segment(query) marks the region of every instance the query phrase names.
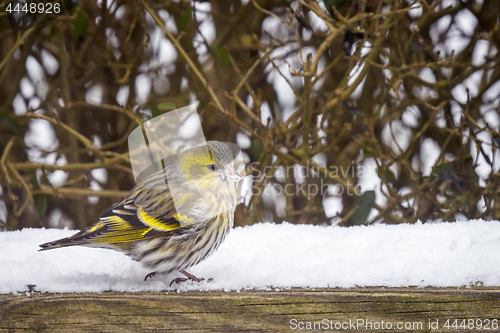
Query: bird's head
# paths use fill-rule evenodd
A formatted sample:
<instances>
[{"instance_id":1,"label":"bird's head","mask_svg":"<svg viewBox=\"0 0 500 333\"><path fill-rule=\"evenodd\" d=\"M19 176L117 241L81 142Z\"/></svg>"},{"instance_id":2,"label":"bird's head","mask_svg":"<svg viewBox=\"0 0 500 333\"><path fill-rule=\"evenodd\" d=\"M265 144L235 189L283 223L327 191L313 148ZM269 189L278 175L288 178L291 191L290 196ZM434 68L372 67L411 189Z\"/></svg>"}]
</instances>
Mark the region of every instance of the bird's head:
<instances>
[{"instance_id":1,"label":"bird's head","mask_svg":"<svg viewBox=\"0 0 500 333\"><path fill-rule=\"evenodd\" d=\"M233 154L230 148L224 143L216 141L209 141L207 145L194 148L186 151L181 154L179 161L179 170L185 180L198 189L207 191L216 190L221 186L227 185L231 182L237 183L244 178L235 170Z\"/></svg>"}]
</instances>

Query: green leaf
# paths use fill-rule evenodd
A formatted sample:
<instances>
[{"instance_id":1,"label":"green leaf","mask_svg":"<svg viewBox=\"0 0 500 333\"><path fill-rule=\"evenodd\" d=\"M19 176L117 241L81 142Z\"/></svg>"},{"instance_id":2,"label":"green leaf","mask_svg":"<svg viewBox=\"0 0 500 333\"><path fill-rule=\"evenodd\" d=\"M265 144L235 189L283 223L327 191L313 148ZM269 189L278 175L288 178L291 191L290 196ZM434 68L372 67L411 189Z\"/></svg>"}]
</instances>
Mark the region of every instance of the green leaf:
<instances>
[{"instance_id":1,"label":"green leaf","mask_svg":"<svg viewBox=\"0 0 500 333\"><path fill-rule=\"evenodd\" d=\"M175 104L171 102L163 102L159 104L158 103L157 108L160 110L172 110L176 109Z\"/></svg>"},{"instance_id":2,"label":"green leaf","mask_svg":"<svg viewBox=\"0 0 500 333\"><path fill-rule=\"evenodd\" d=\"M34 190L40 190L41 188L38 181L36 173L36 169L32 176L31 182Z\"/></svg>"},{"instance_id":3,"label":"green leaf","mask_svg":"<svg viewBox=\"0 0 500 333\"><path fill-rule=\"evenodd\" d=\"M76 41L85 36L88 26L89 22L89 18L86 12L82 10L76 19L76 20L72 22L73 27L75 32L74 36Z\"/></svg>"},{"instance_id":4,"label":"green leaf","mask_svg":"<svg viewBox=\"0 0 500 333\"><path fill-rule=\"evenodd\" d=\"M479 184L479 178L480 180L479 176L475 170L472 170L472 176L474 180L475 185L476 184Z\"/></svg>"},{"instance_id":5,"label":"green leaf","mask_svg":"<svg viewBox=\"0 0 500 333\"><path fill-rule=\"evenodd\" d=\"M360 196L355 199L353 207L357 207L356 210L350 219L352 225L361 225L365 223L371 211L375 204L375 191L366 191Z\"/></svg>"},{"instance_id":6,"label":"green leaf","mask_svg":"<svg viewBox=\"0 0 500 333\"><path fill-rule=\"evenodd\" d=\"M53 37L57 35L57 29L55 25L52 25L51 28L51 30L50 30L48 39L50 40Z\"/></svg>"},{"instance_id":7,"label":"green leaf","mask_svg":"<svg viewBox=\"0 0 500 333\"><path fill-rule=\"evenodd\" d=\"M325 6L329 13L333 16L333 11L332 7L336 7L337 8L341 7L345 5L349 5L351 4L353 0L348 0L350 1L346 3L346 0L323 0Z\"/></svg>"},{"instance_id":8,"label":"green leaf","mask_svg":"<svg viewBox=\"0 0 500 333\"><path fill-rule=\"evenodd\" d=\"M5 114L0 117L0 121L4 124L10 129L18 136L21 137L22 135L22 129L20 124L8 114Z\"/></svg>"},{"instance_id":9,"label":"green leaf","mask_svg":"<svg viewBox=\"0 0 500 333\"><path fill-rule=\"evenodd\" d=\"M468 205L468 203L469 203L467 198L466 195L461 195L460 194L459 199L464 205Z\"/></svg>"},{"instance_id":10,"label":"green leaf","mask_svg":"<svg viewBox=\"0 0 500 333\"><path fill-rule=\"evenodd\" d=\"M227 51L224 47L212 47L212 49L215 53L221 64L224 69L226 69L228 68L230 64L230 60L229 55Z\"/></svg>"},{"instance_id":11,"label":"green leaf","mask_svg":"<svg viewBox=\"0 0 500 333\"><path fill-rule=\"evenodd\" d=\"M382 172L383 168L379 169L377 169L377 173L378 175L381 179L385 179L388 182L393 184L396 182L396 178L394 173L389 169L386 169L385 173Z\"/></svg>"},{"instance_id":12,"label":"green leaf","mask_svg":"<svg viewBox=\"0 0 500 333\"><path fill-rule=\"evenodd\" d=\"M258 159L263 151L264 147L262 142L261 141L257 139L253 139L252 142L252 144L250 148L250 151L255 158Z\"/></svg>"},{"instance_id":13,"label":"green leaf","mask_svg":"<svg viewBox=\"0 0 500 333\"><path fill-rule=\"evenodd\" d=\"M325 6L327 10L330 14L330 15L334 15L333 14L332 6L334 6L334 0L323 0Z\"/></svg>"},{"instance_id":14,"label":"green leaf","mask_svg":"<svg viewBox=\"0 0 500 333\"><path fill-rule=\"evenodd\" d=\"M385 179L389 182L393 184L396 182L396 177L395 175L391 170L387 169L385 173Z\"/></svg>"},{"instance_id":15,"label":"green leaf","mask_svg":"<svg viewBox=\"0 0 500 333\"><path fill-rule=\"evenodd\" d=\"M451 170L453 170L453 168L450 163L446 163L446 162L441 164L437 166L436 166L435 170L435 174L440 175L445 172Z\"/></svg>"},{"instance_id":16,"label":"green leaf","mask_svg":"<svg viewBox=\"0 0 500 333\"><path fill-rule=\"evenodd\" d=\"M45 214L47 206L47 198L45 194L34 194L33 197L35 207L39 214L42 218ZM36 169L32 176L31 181L34 190L40 190L41 188L37 178L36 171Z\"/></svg>"},{"instance_id":17,"label":"green leaf","mask_svg":"<svg viewBox=\"0 0 500 333\"><path fill-rule=\"evenodd\" d=\"M151 118L154 118L162 114L162 113L159 108L155 106L151 106Z\"/></svg>"},{"instance_id":18,"label":"green leaf","mask_svg":"<svg viewBox=\"0 0 500 333\"><path fill-rule=\"evenodd\" d=\"M47 206L47 196L44 194L37 194L33 196L35 206L41 218L42 217L45 215L45 214Z\"/></svg>"},{"instance_id":19,"label":"green leaf","mask_svg":"<svg viewBox=\"0 0 500 333\"><path fill-rule=\"evenodd\" d=\"M191 7L185 11L182 16L180 22L180 26L183 30L186 27L192 18L192 14L194 9L195 8Z\"/></svg>"},{"instance_id":20,"label":"green leaf","mask_svg":"<svg viewBox=\"0 0 500 333\"><path fill-rule=\"evenodd\" d=\"M469 206L469 201L466 195L463 194L458 197L458 198L460 202L464 205L465 212L468 213L470 211Z\"/></svg>"}]
</instances>

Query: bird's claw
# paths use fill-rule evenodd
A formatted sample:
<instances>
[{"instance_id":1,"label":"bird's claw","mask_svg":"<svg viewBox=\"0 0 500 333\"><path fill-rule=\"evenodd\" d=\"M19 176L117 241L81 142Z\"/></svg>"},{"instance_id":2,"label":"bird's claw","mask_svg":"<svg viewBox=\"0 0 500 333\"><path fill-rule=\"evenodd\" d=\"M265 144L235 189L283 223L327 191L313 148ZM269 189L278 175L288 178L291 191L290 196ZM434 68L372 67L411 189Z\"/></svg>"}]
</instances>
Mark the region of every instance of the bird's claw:
<instances>
[{"instance_id":1,"label":"bird's claw","mask_svg":"<svg viewBox=\"0 0 500 333\"><path fill-rule=\"evenodd\" d=\"M151 278L157 274L156 270L155 272L152 272L146 275L144 279L145 282L148 278Z\"/></svg>"},{"instance_id":2,"label":"bird's claw","mask_svg":"<svg viewBox=\"0 0 500 333\"><path fill-rule=\"evenodd\" d=\"M198 278L194 277L196 278L176 278L171 281L170 286L170 287L175 283L177 284L188 281L189 280L199 283L205 280L204 278ZM207 281L208 283L212 283L214 281L213 278L209 278Z\"/></svg>"},{"instance_id":3,"label":"bird's claw","mask_svg":"<svg viewBox=\"0 0 500 333\"><path fill-rule=\"evenodd\" d=\"M170 287L175 283L179 284L179 283L188 281L189 280L199 283L205 280L204 278L199 278L183 270L178 271L180 272L186 276L186 278L176 278L171 281L170 286ZM149 278L151 278L157 274L157 272L155 271L150 273L145 276L144 281L145 281ZM207 280L208 283L212 283L214 281L212 277Z\"/></svg>"},{"instance_id":4,"label":"bird's claw","mask_svg":"<svg viewBox=\"0 0 500 333\"><path fill-rule=\"evenodd\" d=\"M176 278L172 280L170 284L170 288L174 283L180 284L178 283L184 282L188 280L187 278Z\"/></svg>"}]
</instances>

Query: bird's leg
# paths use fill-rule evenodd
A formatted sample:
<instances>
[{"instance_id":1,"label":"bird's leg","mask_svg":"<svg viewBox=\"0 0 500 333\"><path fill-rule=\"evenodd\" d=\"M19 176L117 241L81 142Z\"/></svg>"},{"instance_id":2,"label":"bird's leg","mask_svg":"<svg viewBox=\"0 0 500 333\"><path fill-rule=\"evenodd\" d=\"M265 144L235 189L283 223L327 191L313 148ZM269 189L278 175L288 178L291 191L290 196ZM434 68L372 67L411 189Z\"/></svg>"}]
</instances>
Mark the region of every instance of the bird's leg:
<instances>
[{"instance_id":1,"label":"bird's leg","mask_svg":"<svg viewBox=\"0 0 500 333\"><path fill-rule=\"evenodd\" d=\"M180 270L178 271L187 277L188 278L178 278L174 279L171 281L170 286L175 283L178 283L187 281L188 279L192 281L198 282L198 283L203 281L206 279L202 278L198 278L192 274L191 274L184 270ZM213 279L209 279L208 282L214 281L213 280Z\"/></svg>"},{"instance_id":2,"label":"bird's leg","mask_svg":"<svg viewBox=\"0 0 500 333\"><path fill-rule=\"evenodd\" d=\"M151 278L157 274L157 272L155 271L153 272L152 272L148 274L145 276L144 281L145 281L149 278Z\"/></svg>"},{"instance_id":3,"label":"bird's leg","mask_svg":"<svg viewBox=\"0 0 500 333\"><path fill-rule=\"evenodd\" d=\"M186 276L188 279L196 282L201 282L205 279L203 278L198 278L195 276L191 274L184 270L179 270L179 272Z\"/></svg>"}]
</instances>

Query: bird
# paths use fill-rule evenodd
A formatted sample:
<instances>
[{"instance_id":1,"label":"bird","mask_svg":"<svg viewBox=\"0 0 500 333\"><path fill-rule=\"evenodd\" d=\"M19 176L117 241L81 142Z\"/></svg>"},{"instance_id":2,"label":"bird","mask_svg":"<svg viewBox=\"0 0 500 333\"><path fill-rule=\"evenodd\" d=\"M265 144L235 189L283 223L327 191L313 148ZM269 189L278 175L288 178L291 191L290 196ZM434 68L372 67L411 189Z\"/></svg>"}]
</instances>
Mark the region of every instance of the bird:
<instances>
[{"instance_id":1,"label":"bird","mask_svg":"<svg viewBox=\"0 0 500 333\"><path fill-rule=\"evenodd\" d=\"M209 141L205 144L179 153L172 163L157 172L139 182L126 196L103 212L96 223L69 237L42 244L40 251L78 245L118 250L124 253L153 271L144 277L144 282L158 273L167 275L177 271L188 277L173 279L170 285L190 280L200 282L204 280L186 271L212 254L225 239L234 223L234 212L239 200L237 193L238 184L244 177L236 171L232 151L227 144L217 141Z\"/></svg>"}]
</instances>

